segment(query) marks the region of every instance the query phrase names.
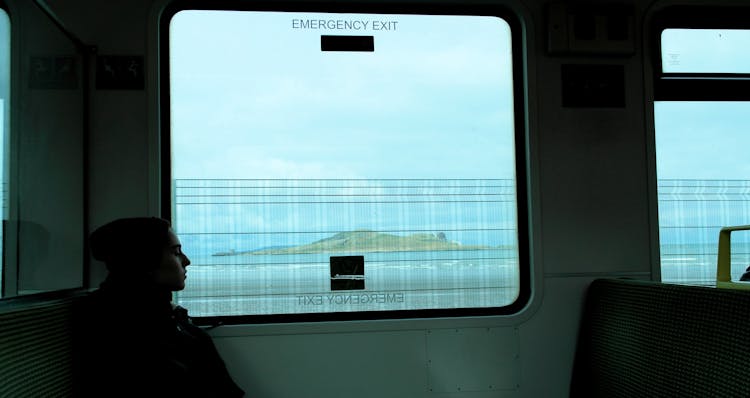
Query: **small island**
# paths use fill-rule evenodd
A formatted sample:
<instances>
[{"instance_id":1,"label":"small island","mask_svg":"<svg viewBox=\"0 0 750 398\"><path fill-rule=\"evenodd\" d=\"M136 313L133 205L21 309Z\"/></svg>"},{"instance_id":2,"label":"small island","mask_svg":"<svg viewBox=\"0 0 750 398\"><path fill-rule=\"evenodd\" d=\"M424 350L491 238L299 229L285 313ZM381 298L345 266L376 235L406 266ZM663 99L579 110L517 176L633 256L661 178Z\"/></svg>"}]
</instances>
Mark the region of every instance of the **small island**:
<instances>
[{"instance_id":1,"label":"small island","mask_svg":"<svg viewBox=\"0 0 750 398\"><path fill-rule=\"evenodd\" d=\"M402 236L366 230L355 231L338 233L330 237L322 239L312 243L289 247L271 248L249 251L232 251L213 254L216 256L251 255L313 254L318 253L358 252L391 252L416 251L476 250L490 249L490 246L464 245L458 242L448 240L443 232L433 233L419 233L406 236Z\"/></svg>"}]
</instances>

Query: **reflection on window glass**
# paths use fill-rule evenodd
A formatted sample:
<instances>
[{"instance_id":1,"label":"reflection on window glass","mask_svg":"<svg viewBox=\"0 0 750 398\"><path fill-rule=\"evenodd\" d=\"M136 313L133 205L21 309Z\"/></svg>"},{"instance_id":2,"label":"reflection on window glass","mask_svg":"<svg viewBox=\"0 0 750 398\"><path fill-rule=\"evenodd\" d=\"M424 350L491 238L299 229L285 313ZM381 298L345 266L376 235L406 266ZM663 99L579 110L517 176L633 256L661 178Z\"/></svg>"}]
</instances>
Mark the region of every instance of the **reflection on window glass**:
<instances>
[{"instance_id":1,"label":"reflection on window glass","mask_svg":"<svg viewBox=\"0 0 750 398\"><path fill-rule=\"evenodd\" d=\"M662 33L661 41L662 45L662 70L666 73L750 73L750 54L747 50L750 46L750 30L728 29L665 29Z\"/></svg>"},{"instance_id":2,"label":"reflection on window glass","mask_svg":"<svg viewBox=\"0 0 750 398\"><path fill-rule=\"evenodd\" d=\"M680 102L655 102L656 155L657 159L661 269L663 281L692 284L713 285L715 281L719 230L724 226L745 225L750 224L750 164L747 151L750 146L750 121L747 117L750 112L750 102ZM732 280L738 280L750 263L750 232L734 232L732 236Z\"/></svg>"},{"instance_id":3,"label":"reflection on window glass","mask_svg":"<svg viewBox=\"0 0 750 398\"><path fill-rule=\"evenodd\" d=\"M511 38L510 26L499 17L299 13L191 10L178 12L171 20L169 35L173 223L192 262L186 287L175 299L197 316L313 313L492 307L511 305L519 295L519 279ZM346 47L362 40L338 40L338 51L321 51L321 36L371 36L372 49Z\"/></svg>"},{"instance_id":4,"label":"reflection on window glass","mask_svg":"<svg viewBox=\"0 0 750 398\"><path fill-rule=\"evenodd\" d=\"M9 160L8 147L9 149L10 116L10 20L6 11L0 8L0 135L2 142L2 149L0 149L0 184L2 195L0 199L2 208L2 219L4 224L7 219L9 214L8 203L8 193L9 169L8 164ZM4 249L3 244L0 244L0 263L4 266L5 262ZM0 287L3 286L4 267L0 267ZM0 226L0 242L6 242L3 235L4 228ZM4 290L0 288L0 296Z\"/></svg>"}]
</instances>

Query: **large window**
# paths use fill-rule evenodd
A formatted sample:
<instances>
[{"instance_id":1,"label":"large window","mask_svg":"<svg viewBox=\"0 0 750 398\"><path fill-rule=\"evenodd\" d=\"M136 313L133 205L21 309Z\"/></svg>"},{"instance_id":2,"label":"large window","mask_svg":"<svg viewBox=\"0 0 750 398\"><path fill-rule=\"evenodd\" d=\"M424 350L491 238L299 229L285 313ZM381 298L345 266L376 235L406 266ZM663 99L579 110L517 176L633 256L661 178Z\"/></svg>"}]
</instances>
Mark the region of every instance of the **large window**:
<instances>
[{"instance_id":1,"label":"large window","mask_svg":"<svg viewBox=\"0 0 750 398\"><path fill-rule=\"evenodd\" d=\"M747 89L750 76L750 29L740 16L748 14L748 10L718 10L672 9L665 12L657 31L660 42L660 60L656 73L656 101L654 105L658 186L661 265L662 281L706 285L715 285L719 229L723 227L750 224L750 163L747 158L750 145L750 94ZM750 233L740 232L732 235L732 278L737 281L750 264Z\"/></svg>"},{"instance_id":2,"label":"large window","mask_svg":"<svg viewBox=\"0 0 750 398\"><path fill-rule=\"evenodd\" d=\"M186 288L174 299L199 317L307 314L341 317L381 317L429 315L491 314L515 312L527 302L529 289L525 214L524 159L520 65L517 59L520 32L513 20L491 8L477 13L460 9L433 10L424 15L413 9L333 12L188 9L172 11L164 17L167 87L165 161L168 213L191 261Z\"/></svg>"}]
</instances>

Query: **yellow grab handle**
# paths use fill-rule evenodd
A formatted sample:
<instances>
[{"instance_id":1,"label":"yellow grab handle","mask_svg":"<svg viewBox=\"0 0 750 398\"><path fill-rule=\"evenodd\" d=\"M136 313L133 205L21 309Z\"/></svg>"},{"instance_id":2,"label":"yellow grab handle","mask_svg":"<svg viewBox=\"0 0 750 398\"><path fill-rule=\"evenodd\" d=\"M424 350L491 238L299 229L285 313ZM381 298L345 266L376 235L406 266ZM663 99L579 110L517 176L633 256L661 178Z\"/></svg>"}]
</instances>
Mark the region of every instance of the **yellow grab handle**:
<instances>
[{"instance_id":1,"label":"yellow grab handle","mask_svg":"<svg viewBox=\"0 0 750 398\"><path fill-rule=\"evenodd\" d=\"M743 226L725 227L720 230L719 237L717 264L717 276L716 287L721 288L737 289L746 290L750 290L750 282L733 282L731 279L731 232L745 230L750 230L750 225Z\"/></svg>"}]
</instances>

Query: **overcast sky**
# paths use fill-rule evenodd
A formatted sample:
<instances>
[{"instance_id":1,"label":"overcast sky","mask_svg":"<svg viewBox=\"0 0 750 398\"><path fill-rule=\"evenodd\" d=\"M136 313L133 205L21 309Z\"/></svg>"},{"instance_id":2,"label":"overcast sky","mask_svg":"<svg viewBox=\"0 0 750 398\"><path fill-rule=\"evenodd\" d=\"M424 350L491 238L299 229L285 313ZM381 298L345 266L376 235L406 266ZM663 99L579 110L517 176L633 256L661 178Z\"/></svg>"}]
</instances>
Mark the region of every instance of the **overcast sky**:
<instances>
[{"instance_id":1,"label":"overcast sky","mask_svg":"<svg viewBox=\"0 0 750 398\"><path fill-rule=\"evenodd\" d=\"M177 13L170 24L170 45L173 169L175 178L512 178L514 163L511 44L509 27L501 18L481 17L234 12L189 10ZM324 35L373 35L375 52L321 52L319 36Z\"/></svg>"},{"instance_id":2,"label":"overcast sky","mask_svg":"<svg viewBox=\"0 0 750 398\"><path fill-rule=\"evenodd\" d=\"M750 179L750 102L656 102L655 107L655 123L658 178L701 179ZM672 29L667 29L662 35L664 72L681 73L750 73L750 30Z\"/></svg>"},{"instance_id":3,"label":"overcast sky","mask_svg":"<svg viewBox=\"0 0 750 398\"><path fill-rule=\"evenodd\" d=\"M509 26L500 18L482 17L236 12L187 10L174 15L170 30L173 169L177 178L512 178L513 168L512 69ZM750 140L750 106L746 103L656 102L655 111L658 178L750 179L750 162L746 161ZM750 72L750 31L670 29L663 32L663 64L666 72ZM373 35L375 52L320 52L320 35Z\"/></svg>"}]
</instances>

